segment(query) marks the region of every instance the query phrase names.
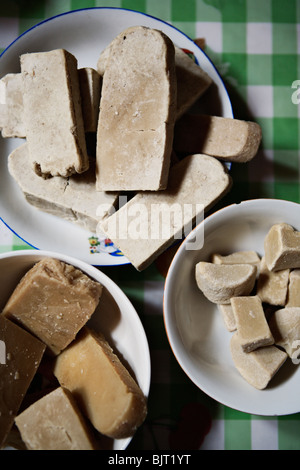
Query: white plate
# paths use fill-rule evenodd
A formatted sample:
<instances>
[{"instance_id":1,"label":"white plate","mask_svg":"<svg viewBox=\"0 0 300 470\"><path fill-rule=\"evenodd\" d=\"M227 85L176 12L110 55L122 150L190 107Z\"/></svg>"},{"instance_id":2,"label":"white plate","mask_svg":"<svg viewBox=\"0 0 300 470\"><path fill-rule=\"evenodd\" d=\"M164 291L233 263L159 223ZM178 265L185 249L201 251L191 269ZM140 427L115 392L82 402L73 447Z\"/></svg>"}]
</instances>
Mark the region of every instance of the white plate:
<instances>
[{"instance_id":1,"label":"white plate","mask_svg":"<svg viewBox=\"0 0 300 470\"><path fill-rule=\"evenodd\" d=\"M212 253L228 254L235 251L246 250L255 250L261 256L264 252L264 239L271 226L276 223L285 222L292 225L296 230L300 231L300 205L287 201L262 199L247 201L229 206L209 216L192 231L179 248L172 262L166 279L164 299L164 318L167 335L174 354L184 371L197 386L211 397L223 404L246 413L261 415L286 415L300 412L300 366L294 364L288 359L269 384L265 390L257 390L245 381L234 366L229 348L229 344L232 333L227 331L217 306L207 300L195 284L195 264L201 260L208 261ZM204 245L202 249L187 250L187 243L191 243L194 239L200 240L204 230Z\"/></svg>"},{"instance_id":2,"label":"white plate","mask_svg":"<svg viewBox=\"0 0 300 470\"><path fill-rule=\"evenodd\" d=\"M95 330L103 333L115 351L123 358L125 365L129 368L146 397L148 397L150 385L151 371L150 354L146 335L139 317L133 306L127 297L117 285L99 269L84 262L69 256L45 251L21 250L0 255L0 283L1 287L0 300L0 311L2 310L10 295L20 279L35 263L46 257L56 258L77 268L103 285L103 290L98 307L87 324ZM106 445L110 448L117 450L124 450L129 444L132 438L123 439L105 439Z\"/></svg>"},{"instance_id":3,"label":"white plate","mask_svg":"<svg viewBox=\"0 0 300 470\"><path fill-rule=\"evenodd\" d=\"M144 14L128 10L109 8L90 8L71 12L54 17L39 24L22 35L5 50L0 59L0 77L12 72L19 72L19 57L22 53L51 50L57 48L64 48L74 54L78 60L78 67L95 67L101 52L111 41L116 35L129 26L138 25L144 25L164 31L173 41L178 46L192 51L201 67L212 77L215 83L213 90L213 100L209 106L209 113L217 113L226 117L233 117L231 105L226 89L219 75L214 66L208 58L192 40L172 26L160 20ZM97 236L70 223L51 215L43 213L32 207L25 201L19 189L8 173L7 166L7 158L11 151L23 141L19 139L4 139L0 136L0 216L4 223L24 241L35 248L61 252L81 259L93 265L116 265L128 263L127 259L119 253L116 247L107 245L103 239L98 240Z\"/></svg>"}]
</instances>

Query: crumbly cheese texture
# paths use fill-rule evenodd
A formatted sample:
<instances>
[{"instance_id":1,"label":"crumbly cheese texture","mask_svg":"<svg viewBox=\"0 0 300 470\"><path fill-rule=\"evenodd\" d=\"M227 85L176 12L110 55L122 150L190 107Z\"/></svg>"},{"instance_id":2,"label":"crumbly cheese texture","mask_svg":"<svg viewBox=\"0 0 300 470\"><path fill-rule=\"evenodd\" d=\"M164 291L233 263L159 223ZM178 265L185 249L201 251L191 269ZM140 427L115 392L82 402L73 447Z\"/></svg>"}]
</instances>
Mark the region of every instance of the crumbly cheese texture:
<instances>
[{"instance_id":1,"label":"crumbly cheese texture","mask_svg":"<svg viewBox=\"0 0 300 470\"><path fill-rule=\"evenodd\" d=\"M88 158L85 139L84 125L82 112L80 90L76 58L66 50L58 49L54 51L22 54L20 59L23 84L24 121L26 130L26 136L29 147L30 161L36 173L42 176L56 175L67 176L74 173L81 173L88 169Z\"/></svg>"},{"instance_id":2,"label":"crumbly cheese texture","mask_svg":"<svg viewBox=\"0 0 300 470\"><path fill-rule=\"evenodd\" d=\"M73 393L81 409L97 430L103 434L113 438L124 438L132 435L143 422L147 413L147 403L143 392L114 352L104 337L84 327L79 334L74 342L57 357L54 369L54 373L61 385Z\"/></svg>"},{"instance_id":3,"label":"crumbly cheese texture","mask_svg":"<svg viewBox=\"0 0 300 470\"><path fill-rule=\"evenodd\" d=\"M0 448L4 445L7 437L11 429L24 397L39 366L45 351L45 345L35 337L8 319L1 312L0 317L0 339L5 348L1 357L4 363L0 362Z\"/></svg>"},{"instance_id":4,"label":"crumbly cheese texture","mask_svg":"<svg viewBox=\"0 0 300 470\"><path fill-rule=\"evenodd\" d=\"M253 159L257 154L262 138L262 131L260 125L254 122L216 116L189 114L185 114L178 122L175 127L174 140L174 150L179 153L203 153L217 157L225 161L238 162L247 162Z\"/></svg>"},{"instance_id":5,"label":"crumbly cheese texture","mask_svg":"<svg viewBox=\"0 0 300 470\"><path fill-rule=\"evenodd\" d=\"M168 179L172 146L176 104L176 77L175 73L174 48L173 44L169 38L159 31L139 26L129 28L116 37L113 42L106 66L103 78L97 136L97 189L109 191L120 190L158 190L166 188Z\"/></svg>"},{"instance_id":6,"label":"crumbly cheese texture","mask_svg":"<svg viewBox=\"0 0 300 470\"><path fill-rule=\"evenodd\" d=\"M45 258L34 265L22 278L10 297L3 311L5 315L31 332L48 346L52 353L57 354L66 347L73 340L80 329L84 326L96 309L102 292L102 285L93 280L76 268L57 259L51 258Z\"/></svg>"},{"instance_id":7,"label":"crumbly cheese texture","mask_svg":"<svg viewBox=\"0 0 300 470\"><path fill-rule=\"evenodd\" d=\"M245 295L249 295L253 289L255 284L257 270L255 265L247 264L237 264L233 265L229 264L216 264L204 261L199 261L195 267L195 277L197 285L207 299L208 298L211 302L218 304L230 304L231 297Z\"/></svg>"},{"instance_id":8,"label":"crumbly cheese texture","mask_svg":"<svg viewBox=\"0 0 300 470\"><path fill-rule=\"evenodd\" d=\"M38 400L28 407L14 419L23 440L28 450L94 450L95 446L92 432L81 413L77 404L71 392L61 387L59 387Z\"/></svg>"},{"instance_id":9,"label":"crumbly cheese texture","mask_svg":"<svg viewBox=\"0 0 300 470\"><path fill-rule=\"evenodd\" d=\"M261 300L257 295L251 296L231 297L231 304L236 322L237 331L240 343L244 351L248 353L260 347L267 346L274 344L274 339L266 319Z\"/></svg>"},{"instance_id":10,"label":"crumbly cheese texture","mask_svg":"<svg viewBox=\"0 0 300 470\"><path fill-rule=\"evenodd\" d=\"M300 232L296 231L291 225L284 223L280 223L272 226L266 236L264 242L265 257L267 266L270 271L276 271L284 269L300 268Z\"/></svg>"},{"instance_id":11,"label":"crumbly cheese texture","mask_svg":"<svg viewBox=\"0 0 300 470\"><path fill-rule=\"evenodd\" d=\"M274 313L270 319L269 324L274 337L275 344L281 347L286 351L290 358L297 359L300 355L300 306L296 307L288 307L279 309Z\"/></svg>"},{"instance_id":12,"label":"crumbly cheese texture","mask_svg":"<svg viewBox=\"0 0 300 470\"><path fill-rule=\"evenodd\" d=\"M260 266L260 270L257 283L257 293L261 300L265 303L272 305L285 306L287 297L290 269L284 269L277 271L270 271L267 266L265 256L263 256L261 262Z\"/></svg>"},{"instance_id":13,"label":"crumbly cheese texture","mask_svg":"<svg viewBox=\"0 0 300 470\"><path fill-rule=\"evenodd\" d=\"M272 345L263 347L251 352L245 352L240 344L238 333L236 332L231 336L230 349L234 364L241 375L250 385L260 390L265 389L274 376L287 359L287 354L275 346Z\"/></svg>"},{"instance_id":14,"label":"crumbly cheese texture","mask_svg":"<svg viewBox=\"0 0 300 470\"><path fill-rule=\"evenodd\" d=\"M148 191L138 193L117 211L100 223L101 230L105 233L124 254L137 270L141 271L151 264L162 252L172 244L174 240L183 238L185 227L191 227L197 218L203 216L203 212L210 208L230 190L232 182L231 178L223 164L213 157L202 155L190 155L172 166L167 189L163 191L152 192Z\"/></svg>"},{"instance_id":15,"label":"crumbly cheese texture","mask_svg":"<svg viewBox=\"0 0 300 470\"><path fill-rule=\"evenodd\" d=\"M87 171L81 174L75 174L68 177L55 176L45 179L37 175L32 168L29 161L28 148L27 142L18 147L9 155L8 162L8 169L10 174L14 179L22 191L27 202L38 209L77 224L85 229L95 233L98 225L117 205L119 193L115 192L109 192L96 191L95 170L95 163L92 159Z\"/></svg>"},{"instance_id":16,"label":"crumbly cheese texture","mask_svg":"<svg viewBox=\"0 0 300 470\"><path fill-rule=\"evenodd\" d=\"M291 271L290 270L289 279L287 297L285 306L288 307L300 307L300 269L295 269Z\"/></svg>"}]
</instances>

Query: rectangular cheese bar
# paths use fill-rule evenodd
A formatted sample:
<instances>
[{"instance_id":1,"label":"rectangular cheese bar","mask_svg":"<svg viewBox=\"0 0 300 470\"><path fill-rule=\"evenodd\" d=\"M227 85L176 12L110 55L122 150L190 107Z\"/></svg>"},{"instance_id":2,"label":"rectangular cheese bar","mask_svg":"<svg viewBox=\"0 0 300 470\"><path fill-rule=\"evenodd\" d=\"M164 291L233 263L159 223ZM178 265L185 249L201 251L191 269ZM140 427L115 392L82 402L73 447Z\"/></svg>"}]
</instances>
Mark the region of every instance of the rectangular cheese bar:
<instances>
[{"instance_id":1,"label":"rectangular cheese bar","mask_svg":"<svg viewBox=\"0 0 300 470\"><path fill-rule=\"evenodd\" d=\"M102 291L102 286L74 267L54 258L44 258L33 266L22 278L10 297L4 308L4 314L27 329L44 342L53 353L57 354L62 350L73 340L80 329L89 319L97 307Z\"/></svg>"},{"instance_id":2,"label":"rectangular cheese bar","mask_svg":"<svg viewBox=\"0 0 300 470\"><path fill-rule=\"evenodd\" d=\"M287 356L286 352L281 350L275 346L267 346L259 348L249 353L245 352L240 342L238 331L232 335L230 343L230 350L234 364L241 375L249 384L259 390L265 389L271 380L286 360L288 356Z\"/></svg>"},{"instance_id":3,"label":"rectangular cheese bar","mask_svg":"<svg viewBox=\"0 0 300 470\"><path fill-rule=\"evenodd\" d=\"M23 109L23 91L22 76L19 72L15 74L11 73L4 76L0 81L0 129L2 129L2 138L16 137L23 138L26 136L26 132L24 124Z\"/></svg>"},{"instance_id":4,"label":"rectangular cheese bar","mask_svg":"<svg viewBox=\"0 0 300 470\"><path fill-rule=\"evenodd\" d=\"M165 191L151 192L141 192L137 194L117 211L99 224L101 231L105 233L124 254L131 263L139 270L145 269L167 248L177 239L182 238L185 227L190 225L200 216L229 191L232 181L230 176L221 162L214 158L200 154L187 157L171 166L168 187Z\"/></svg>"},{"instance_id":5,"label":"rectangular cheese bar","mask_svg":"<svg viewBox=\"0 0 300 470\"><path fill-rule=\"evenodd\" d=\"M75 397L84 413L89 419L97 430L103 434L113 438L124 438L132 435L145 419L147 411L146 399L142 391L130 374L120 361L104 337L84 327L79 334L75 341L58 356L54 368L54 373L61 385L74 393Z\"/></svg>"},{"instance_id":6,"label":"rectangular cheese bar","mask_svg":"<svg viewBox=\"0 0 300 470\"><path fill-rule=\"evenodd\" d=\"M284 306L286 302L288 287L290 269L285 269L275 272L269 270L266 263L265 256L263 256L261 261L260 268L260 272L258 277L257 286L257 294L260 298L262 302L272 305Z\"/></svg>"},{"instance_id":7,"label":"rectangular cheese bar","mask_svg":"<svg viewBox=\"0 0 300 470\"><path fill-rule=\"evenodd\" d=\"M114 39L103 78L100 109L97 134L97 147L96 151L97 165L97 189L102 191L129 190L158 190L166 188L168 177L172 149L174 124L176 107L176 81L173 43L162 32L141 26L128 28Z\"/></svg>"},{"instance_id":8,"label":"rectangular cheese bar","mask_svg":"<svg viewBox=\"0 0 300 470\"><path fill-rule=\"evenodd\" d=\"M117 206L119 192L106 192L96 191L95 184L95 163L92 159L88 170L82 174L73 175L67 178L56 176L46 179L42 178L35 173L30 164L28 156L28 147L26 143L16 148L9 156L8 161L8 169L10 174L14 179L22 191L27 201L32 205L39 209L77 224L93 233L96 232L98 223L110 213Z\"/></svg>"},{"instance_id":9,"label":"rectangular cheese bar","mask_svg":"<svg viewBox=\"0 0 300 470\"><path fill-rule=\"evenodd\" d=\"M244 162L250 161L257 153L261 141L262 135L261 127L257 123L253 122L215 116L190 114L186 114L176 123L174 135L174 150L178 153L203 153L217 157L225 161Z\"/></svg>"},{"instance_id":10,"label":"rectangular cheese bar","mask_svg":"<svg viewBox=\"0 0 300 470\"><path fill-rule=\"evenodd\" d=\"M240 343L244 351L248 353L260 347L274 344L274 340L266 319L260 298L256 295L250 296L233 297L231 300L231 304L236 322L237 331Z\"/></svg>"},{"instance_id":11,"label":"rectangular cheese bar","mask_svg":"<svg viewBox=\"0 0 300 470\"><path fill-rule=\"evenodd\" d=\"M0 363L0 449L5 443L5 441L14 423L14 419L18 412L24 397L38 368L43 356L45 350L45 346L42 342L20 327L9 320L1 313L0 316L0 340L5 346L5 361Z\"/></svg>"},{"instance_id":12,"label":"rectangular cheese bar","mask_svg":"<svg viewBox=\"0 0 300 470\"><path fill-rule=\"evenodd\" d=\"M227 330L231 332L236 330L236 322L235 318L231 304L217 304L219 310L222 316L224 323L224 324L227 329Z\"/></svg>"},{"instance_id":13,"label":"rectangular cheese bar","mask_svg":"<svg viewBox=\"0 0 300 470\"><path fill-rule=\"evenodd\" d=\"M295 269L290 271L289 278L288 290L287 295L285 307L300 307L300 269Z\"/></svg>"},{"instance_id":14,"label":"rectangular cheese bar","mask_svg":"<svg viewBox=\"0 0 300 470\"><path fill-rule=\"evenodd\" d=\"M61 387L59 387L38 400L27 408L15 418L15 422L21 434L21 436L28 450L95 450L94 438L86 420L82 415L72 394L67 390Z\"/></svg>"},{"instance_id":15,"label":"rectangular cheese bar","mask_svg":"<svg viewBox=\"0 0 300 470\"><path fill-rule=\"evenodd\" d=\"M74 173L81 173L88 169L88 158L86 146L76 57L61 48L54 51L23 54L20 59L23 82L23 93L24 115L27 141L29 146L30 161L36 173L43 176L55 175L68 176Z\"/></svg>"},{"instance_id":16,"label":"rectangular cheese bar","mask_svg":"<svg viewBox=\"0 0 300 470\"><path fill-rule=\"evenodd\" d=\"M90 67L78 69L80 90L81 96L82 108L85 132L96 132L97 128L99 112L100 98L101 92L102 78L98 72L94 69Z\"/></svg>"},{"instance_id":17,"label":"rectangular cheese bar","mask_svg":"<svg viewBox=\"0 0 300 470\"><path fill-rule=\"evenodd\" d=\"M272 226L266 236L264 242L264 246L266 263L270 271L278 271L284 269L289 269L300 268L300 232L295 230L291 225L284 223L279 223Z\"/></svg>"}]
</instances>

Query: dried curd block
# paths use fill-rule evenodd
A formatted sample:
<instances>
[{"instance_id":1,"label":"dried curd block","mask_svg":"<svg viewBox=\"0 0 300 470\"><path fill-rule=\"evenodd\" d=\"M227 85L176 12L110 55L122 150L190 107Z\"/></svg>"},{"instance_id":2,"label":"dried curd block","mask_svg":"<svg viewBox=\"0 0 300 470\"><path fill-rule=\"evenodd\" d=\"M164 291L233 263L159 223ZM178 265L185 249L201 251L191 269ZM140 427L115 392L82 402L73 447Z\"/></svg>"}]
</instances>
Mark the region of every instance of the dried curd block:
<instances>
[{"instance_id":1,"label":"dried curd block","mask_svg":"<svg viewBox=\"0 0 300 470\"><path fill-rule=\"evenodd\" d=\"M231 304L218 304L218 308L221 313L224 323L228 331L232 331L231 332L236 330L236 322L235 318Z\"/></svg>"},{"instance_id":2,"label":"dried curd block","mask_svg":"<svg viewBox=\"0 0 300 470\"><path fill-rule=\"evenodd\" d=\"M300 232L296 231L291 225L284 223L280 223L272 226L265 238L264 244L266 263L270 271L276 271L285 269L300 268Z\"/></svg>"},{"instance_id":3,"label":"dried curd block","mask_svg":"<svg viewBox=\"0 0 300 470\"><path fill-rule=\"evenodd\" d=\"M230 304L230 299L235 296L246 295L250 294L255 284L256 276L256 266L249 264L238 264L232 265L222 264L218 264L202 261L196 264L195 273L196 282L199 288L210 301L219 304Z\"/></svg>"},{"instance_id":4,"label":"dried curd block","mask_svg":"<svg viewBox=\"0 0 300 470\"><path fill-rule=\"evenodd\" d=\"M68 176L74 173L80 173L88 169L88 158L86 144L76 57L61 48L54 51L23 54L21 58L21 71L23 79L23 91L24 119L31 163L36 173L43 176L55 175Z\"/></svg>"},{"instance_id":5,"label":"dried curd block","mask_svg":"<svg viewBox=\"0 0 300 470\"><path fill-rule=\"evenodd\" d=\"M253 296L233 297L231 300L231 304L236 322L237 331L240 343L244 351L248 353L260 347L274 344L274 339L267 322L260 298L257 295Z\"/></svg>"},{"instance_id":6,"label":"dried curd block","mask_svg":"<svg viewBox=\"0 0 300 470\"><path fill-rule=\"evenodd\" d=\"M288 286L290 269L283 269L279 271L270 271L266 264L265 257L262 257L260 268L260 271L257 283L257 293L261 300L265 303L272 305L284 306L286 301Z\"/></svg>"},{"instance_id":7,"label":"dried curd block","mask_svg":"<svg viewBox=\"0 0 300 470\"><path fill-rule=\"evenodd\" d=\"M23 95L22 76L20 73L12 74L14 73L9 73L0 80L0 129L2 129L2 137L6 138L11 137L15 137L24 138L26 135L23 116Z\"/></svg>"},{"instance_id":8,"label":"dried curd block","mask_svg":"<svg viewBox=\"0 0 300 470\"><path fill-rule=\"evenodd\" d=\"M278 310L274 313L269 322L270 328L274 337L275 344L283 348L289 356L290 358L295 359L299 357L300 353L300 307L286 307Z\"/></svg>"},{"instance_id":9,"label":"dried curd block","mask_svg":"<svg viewBox=\"0 0 300 470\"><path fill-rule=\"evenodd\" d=\"M21 436L28 450L95 450L93 435L80 411L74 398L68 390L59 387L32 404L16 417L15 422L21 434Z\"/></svg>"},{"instance_id":10,"label":"dried curd block","mask_svg":"<svg viewBox=\"0 0 300 470\"><path fill-rule=\"evenodd\" d=\"M101 90L102 78L97 71L89 67L78 69L80 90L81 96L82 108L85 132L96 132L98 123L99 109Z\"/></svg>"},{"instance_id":11,"label":"dried curd block","mask_svg":"<svg viewBox=\"0 0 300 470\"><path fill-rule=\"evenodd\" d=\"M289 280L287 297L285 306L288 307L300 307L300 269L295 269L290 272L289 276Z\"/></svg>"},{"instance_id":12,"label":"dried curd block","mask_svg":"<svg viewBox=\"0 0 300 470\"><path fill-rule=\"evenodd\" d=\"M235 332L232 337L230 343L230 349L233 361L237 369L243 378L252 386L260 390L265 389L271 380L283 364L287 358L287 354L275 346L268 346L262 347L254 351L248 353L243 350L239 340L238 332Z\"/></svg>"},{"instance_id":13,"label":"dried curd block","mask_svg":"<svg viewBox=\"0 0 300 470\"><path fill-rule=\"evenodd\" d=\"M97 189L106 191L133 190L159 190L167 187L176 108L176 94L175 55L173 43L162 32L141 26L128 28L114 39L107 62L103 78L97 136Z\"/></svg>"},{"instance_id":14,"label":"dried curd block","mask_svg":"<svg viewBox=\"0 0 300 470\"><path fill-rule=\"evenodd\" d=\"M56 359L54 372L61 386L66 388L73 393L82 411L89 419L95 428L103 434L113 438L122 438L131 436L146 417L147 410L146 399L142 391L130 374L117 357L103 336L99 335L84 327L79 334L74 342L67 347Z\"/></svg>"},{"instance_id":15,"label":"dried curd block","mask_svg":"<svg viewBox=\"0 0 300 470\"><path fill-rule=\"evenodd\" d=\"M254 251L237 251L239 252L234 252L227 255L222 255L218 253L213 253L212 258L211 256L211 261L216 264L253 264L257 266L258 267L260 262L260 258L258 254Z\"/></svg>"},{"instance_id":16,"label":"dried curd block","mask_svg":"<svg viewBox=\"0 0 300 470\"><path fill-rule=\"evenodd\" d=\"M45 258L33 266L23 277L13 292L4 309L4 314L30 331L48 346L51 351L56 354L63 349L73 340L80 329L89 319L94 312L99 302L102 290L102 286L97 282L93 280L76 268L57 259Z\"/></svg>"},{"instance_id":17,"label":"dried curd block","mask_svg":"<svg viewBox=\"0 0 300 470\"><path fill-rule=\"evenodd\" d=\"M45 350L45 345L29 333L9 320L2 314L0 314L0 331L1 349L0 376L0 448L4 445L6 438L14 423L14 419L18 412L21 404L31 382L39 366Z\"/></svg>"}]
</instances>

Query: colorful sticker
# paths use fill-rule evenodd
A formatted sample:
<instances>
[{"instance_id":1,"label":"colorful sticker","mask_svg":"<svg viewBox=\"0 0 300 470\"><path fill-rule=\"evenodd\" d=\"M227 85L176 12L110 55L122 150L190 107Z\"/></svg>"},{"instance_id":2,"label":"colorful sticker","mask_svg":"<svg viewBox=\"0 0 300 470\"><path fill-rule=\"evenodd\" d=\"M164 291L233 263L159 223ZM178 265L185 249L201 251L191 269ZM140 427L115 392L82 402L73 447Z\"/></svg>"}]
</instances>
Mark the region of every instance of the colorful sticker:
<instances>
[{"instance_id":1,"label":"colorful sticker","mask_svg":"<svg viewBox=\"0 0 300 470\"><path fill-rule=\"evenodd\" d=\"M123 253L117 248L115 246L112 241L108 238L102 237L104 238L101 238L96 236L92 236L88 238L89 242L89 248L90 254L103 253L110 254L108 255L115 256L123 256Z\"/></svg>"}]
</instances>

